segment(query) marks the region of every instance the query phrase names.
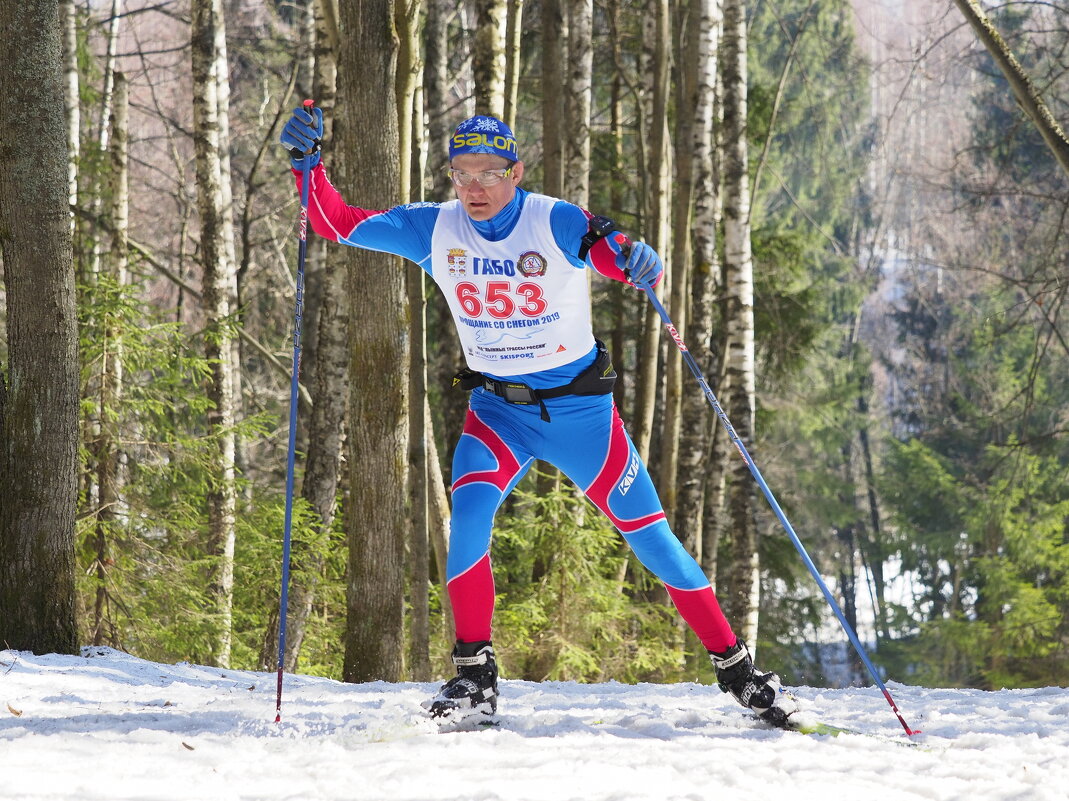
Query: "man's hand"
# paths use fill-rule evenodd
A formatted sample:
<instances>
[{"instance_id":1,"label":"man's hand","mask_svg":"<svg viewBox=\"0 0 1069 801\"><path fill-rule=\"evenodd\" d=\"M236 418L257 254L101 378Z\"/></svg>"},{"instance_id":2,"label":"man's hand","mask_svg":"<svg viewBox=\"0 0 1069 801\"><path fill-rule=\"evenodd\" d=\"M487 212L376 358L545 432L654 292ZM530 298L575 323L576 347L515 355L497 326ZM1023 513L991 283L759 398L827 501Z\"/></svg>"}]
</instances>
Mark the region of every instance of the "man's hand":
<instances>
[{"instance_id":1,"label":"man's hand","mask_svg":"<svg viewBox=\"0 0 1069 801\"><path fill-rule=\"evenodd\" d=\"M280 136L280 142L290 151L291 163L294 169L301 169L305 162L306 155L309 169L318 164L321 158L320 146L323 135L323 110L317 107L306 108L299 107L294 110L291 118L284 127Z\"/></svg>"},{"instance_id":2,"label":"man's hand","mask_svg":"<svg viewBox=\"0 0 1069 801\"><path fill-rule=\"evenodd\" d=\"M633 285L643 290L655 286L664 270L663 262L655 250L644 242L632 242L630 248L616 257L617 265L622 270Z\"/></svg>"}]
</instances>

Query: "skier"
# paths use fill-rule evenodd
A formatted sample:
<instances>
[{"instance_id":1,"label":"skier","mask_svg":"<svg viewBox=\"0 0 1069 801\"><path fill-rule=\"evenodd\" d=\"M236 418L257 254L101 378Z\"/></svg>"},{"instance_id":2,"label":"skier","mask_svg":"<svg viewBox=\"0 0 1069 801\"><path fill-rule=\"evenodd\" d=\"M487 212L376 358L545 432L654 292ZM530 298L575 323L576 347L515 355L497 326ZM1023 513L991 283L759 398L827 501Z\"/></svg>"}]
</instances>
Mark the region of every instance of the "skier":
<instances>
[{"instance_id":1,"label":"skier","mask_svg":"<svg viewBox=\"0 0 1069 801\"><path fill-rule=\"evenodd\" d=\"M643 565L663 581L678 611L709 652L720 688L770 724L784 727L797 706L774 674L756 670L745 643L735 637L702 570L671 531L649 475L619 418L611 392L616 375L604 345L593 337L586 268L642 289L659 283L663 261L648 244L631 240L606 218L594 216L572 203L520 189L525 168L512 130L501 120L480 114L461 122L448 142L449 171L457 199L443 203L414 203L376 211L348 205L329 181L321 161L322 110L296 108L279 138L289 151L299 187L304 154L311 161L309 216L314 231L329 240L406 257L427 272L443 292L452 314L468 365L453 382L471 392L465 425L452 462L452 515L447 563L447 587L455 618L456 642L452 656L457 672L426 705L433 717L450 719L497 712L498 670L491 640L495 589L489 556L493 515L536 458L548 461L566 474L615 525Z\"/></svg>"}]
</instances>

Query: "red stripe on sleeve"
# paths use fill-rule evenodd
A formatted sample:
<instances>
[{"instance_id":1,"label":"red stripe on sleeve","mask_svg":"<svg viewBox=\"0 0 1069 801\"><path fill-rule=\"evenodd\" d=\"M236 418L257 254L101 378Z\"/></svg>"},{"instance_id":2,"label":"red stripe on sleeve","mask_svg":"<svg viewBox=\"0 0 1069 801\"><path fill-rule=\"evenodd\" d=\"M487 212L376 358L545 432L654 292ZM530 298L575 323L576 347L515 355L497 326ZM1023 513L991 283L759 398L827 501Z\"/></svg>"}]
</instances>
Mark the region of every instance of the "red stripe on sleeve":
<instances>
[{"instance_id":1,"label":"red stripe on sleeve","mask_svg":"<svg viewBox=\"0 0 1069 801\"><path fill-rule=\"evenodd\" d=\"M359 224L370 217L383 213L383 210L370 210L347 204L338 191L329 180L321 162L313 168L310 177L309 219L314 231L321 236L335 242L347 240ZM301 174L300 170L293 170L298 190L300 190Z\"/></svg>"}]
</instances>

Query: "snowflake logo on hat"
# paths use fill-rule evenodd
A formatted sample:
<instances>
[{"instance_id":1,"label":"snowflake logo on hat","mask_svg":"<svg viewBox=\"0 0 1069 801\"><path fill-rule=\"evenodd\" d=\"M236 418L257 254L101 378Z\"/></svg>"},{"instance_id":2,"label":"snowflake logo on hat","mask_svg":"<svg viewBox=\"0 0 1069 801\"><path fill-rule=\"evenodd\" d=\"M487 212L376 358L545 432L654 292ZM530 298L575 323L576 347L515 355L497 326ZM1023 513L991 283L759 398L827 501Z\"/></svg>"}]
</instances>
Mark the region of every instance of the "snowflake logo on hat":
<instances>
[{"instance_id":1,"label":"snowflake logo on hat","mask_svg":"<svg viewBox=\"0 0 1069 801\"><path fill-rule=\"evenodd\" d=\"M486 153L498 155L510 161L518 161L518 150L515 137L507 124L493 117L486 115L477 115L461 122L450 139L449 150L450 159L459 154L472 153Z\"/></svg>"}]
</instances>

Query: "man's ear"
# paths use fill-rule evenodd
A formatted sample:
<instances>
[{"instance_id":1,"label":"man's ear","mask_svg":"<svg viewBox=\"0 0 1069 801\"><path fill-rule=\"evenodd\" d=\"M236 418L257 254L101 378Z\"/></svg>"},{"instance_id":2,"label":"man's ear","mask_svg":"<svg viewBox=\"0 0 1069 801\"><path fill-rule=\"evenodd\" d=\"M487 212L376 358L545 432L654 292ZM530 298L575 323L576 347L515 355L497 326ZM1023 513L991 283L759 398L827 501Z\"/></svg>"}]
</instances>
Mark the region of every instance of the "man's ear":
<instances>
[{"instance_id":1,"label":"man's ear","mask_svg":"<svg viewBox=\"0 0 1069 801\"><path fill-rule=\"evenodd\" d=\"M517 186L522 179L524 172L524 164L522 161L518 161L513 165L512 172L513 184Z\"/></svg>"}]
</instances>

